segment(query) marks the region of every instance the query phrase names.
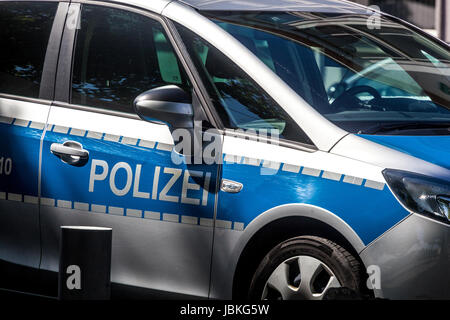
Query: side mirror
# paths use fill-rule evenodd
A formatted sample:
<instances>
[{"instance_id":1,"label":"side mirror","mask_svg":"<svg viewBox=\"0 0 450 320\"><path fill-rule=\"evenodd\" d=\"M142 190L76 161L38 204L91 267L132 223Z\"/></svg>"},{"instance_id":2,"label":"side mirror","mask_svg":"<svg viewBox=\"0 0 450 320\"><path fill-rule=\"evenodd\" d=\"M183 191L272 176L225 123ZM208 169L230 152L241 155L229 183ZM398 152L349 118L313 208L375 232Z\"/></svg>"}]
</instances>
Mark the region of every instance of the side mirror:
<instances>
[{"instance_id":1,"label":"side mirror","mask_svg":"<svg viewBox=\"0 0 450 320\"><path fill-rule=\"evenodd\" d=\"M138 96L134 101L134 109L141 119L154 123L167 124L172 131L178 128L183 128L190 129L194 127L194 114L190 95L176 85L169 85L149 90Z\"/></svg>"}]
</instances>

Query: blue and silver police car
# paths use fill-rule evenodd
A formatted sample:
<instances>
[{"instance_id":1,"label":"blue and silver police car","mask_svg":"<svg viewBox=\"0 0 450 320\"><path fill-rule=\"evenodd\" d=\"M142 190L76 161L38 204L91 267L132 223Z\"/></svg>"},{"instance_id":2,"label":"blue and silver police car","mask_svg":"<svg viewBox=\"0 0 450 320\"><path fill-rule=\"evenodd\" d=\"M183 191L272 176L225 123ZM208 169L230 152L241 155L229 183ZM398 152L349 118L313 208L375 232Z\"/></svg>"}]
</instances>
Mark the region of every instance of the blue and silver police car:
<instances>
[{"instance_id":1,"label":"blue and silver police car","mask_svg":"<svg viewBox=\"0 0 450 320\"><path fill-rule=\"evenodd\" d=\"M30 291L52 286L59 267L60 226L96 226L113 228L111 277L114 296L141 294L190 298L323 299L343 292L392 299L450 298L450 55L448 46L411 25L392 16L347 1L329 0L213 0L125 0L103 1L81 0L0 0L0 286Z\"/></svg>"}]
</instances>

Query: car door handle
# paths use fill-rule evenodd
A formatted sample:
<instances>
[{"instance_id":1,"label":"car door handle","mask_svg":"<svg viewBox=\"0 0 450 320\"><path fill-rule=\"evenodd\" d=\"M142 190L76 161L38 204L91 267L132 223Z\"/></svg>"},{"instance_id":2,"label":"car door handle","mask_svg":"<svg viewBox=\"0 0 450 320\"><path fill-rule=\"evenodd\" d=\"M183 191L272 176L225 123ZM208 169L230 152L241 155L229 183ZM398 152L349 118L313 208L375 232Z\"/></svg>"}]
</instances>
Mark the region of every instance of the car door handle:
<instances>
[{"instance_id":1,"label":"car door handle","mask_svg":"<svg viewBox=\"0 0 450 320\"><path fill-rule=\"evenodd\" d=\"M89 159L89 152L83 149L83 147L80 143L73 141L67 141L62 144L54 143L51 145L50 150L53 154L59 158L65 163L71 165L80 167L85 165Z\"/></svg>"}]
</instances>

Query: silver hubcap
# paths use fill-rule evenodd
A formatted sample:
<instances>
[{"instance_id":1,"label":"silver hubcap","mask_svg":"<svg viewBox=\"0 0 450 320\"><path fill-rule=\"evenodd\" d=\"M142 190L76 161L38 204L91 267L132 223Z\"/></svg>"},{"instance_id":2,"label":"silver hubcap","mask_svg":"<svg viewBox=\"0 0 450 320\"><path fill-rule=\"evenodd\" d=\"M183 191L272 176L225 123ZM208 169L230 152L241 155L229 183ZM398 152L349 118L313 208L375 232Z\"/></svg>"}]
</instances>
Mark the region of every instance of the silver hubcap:
<instances>
[{"instance_id":1,"label":"silver hubcap","mask_svg":"<svg viewBox=\"0 0 450 320\"><path fill-rule=\"evenodd\" d=\"M308 256L296 256L285 261L276 268L267 281L264 288L262 296L263 300L271 299L294 300L321 300L330 288L340 288L341 285L331 269L318 259Z\"/></svg>"}]
</instances>

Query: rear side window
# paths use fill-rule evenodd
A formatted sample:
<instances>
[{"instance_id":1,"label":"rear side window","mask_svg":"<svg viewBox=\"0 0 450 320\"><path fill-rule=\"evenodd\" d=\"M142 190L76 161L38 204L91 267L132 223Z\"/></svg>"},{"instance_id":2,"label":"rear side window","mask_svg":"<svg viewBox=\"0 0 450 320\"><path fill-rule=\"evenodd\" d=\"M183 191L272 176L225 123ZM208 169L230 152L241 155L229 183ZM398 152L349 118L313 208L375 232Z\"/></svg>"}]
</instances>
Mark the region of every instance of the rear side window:
<instances>
[{"instance_id":1,"label":"rear side window","mask_svg":"<svg viewBox=\"0 0 450 320\"><path fill-rule=\"evenodd\" d=\"M80 28L77 35L73 69L71 102L75 104L131 113L133 109L133 102L136 97L145 91L158 87L171 84L178 85L189 92L189 85L180 63L162 26L159 22L138 14L122 10L92 5L86 5L82 8Z\"/></svg>"},{"instance_id":2,"label":"rear side window","mask_svg":"<svg viewBox=\"0 0 450 320\"><path fill-rule=\"evenodd\" d=\"M51 30L57 7L57 3L20 2L0 2L0 93L17 95L34 98L38 98L46 51Z\"/></svg>"}]
</instances>

